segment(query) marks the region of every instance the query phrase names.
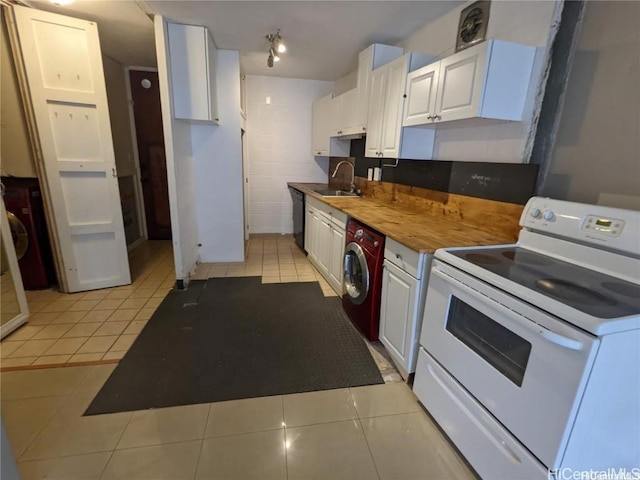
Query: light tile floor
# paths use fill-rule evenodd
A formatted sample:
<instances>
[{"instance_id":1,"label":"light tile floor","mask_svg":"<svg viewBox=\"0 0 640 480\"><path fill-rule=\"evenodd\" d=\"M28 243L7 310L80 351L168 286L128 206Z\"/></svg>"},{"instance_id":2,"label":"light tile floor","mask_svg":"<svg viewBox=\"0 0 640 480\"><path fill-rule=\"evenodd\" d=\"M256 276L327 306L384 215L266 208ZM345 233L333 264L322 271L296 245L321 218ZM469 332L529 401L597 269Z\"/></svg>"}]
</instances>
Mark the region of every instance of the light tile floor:
<instances>
[{"instance_id":1,"label":"light tile floor","mask_svg":"<svg viewBox=\"0 0 640 480\"><path fill-rule=\"evenodd\" d=\"M418 404L414 395L404 383L399 383L344 389L84 417L83 412L116 365L97 365L8 372L2 372L2 415L22 479L124 479L128 480L197 479L350 479L473 479L473 474Z\"/></svg>"},{"instance_id":2,"label":"light tile floor","mask_svg":"<svg viewBox=\"0 0 640 480\"><path fill-rule=\"evenodd\" d=\"M246 262L232 263L204 263L199 265L193 279L200 279L228 277L262 276L262 283L313 282L317 280L325 296L339 296L329 284L308 260L306 256L295 243L291 235L260 234L251 236L246 247Z\"/></svg>"},{"instance_id":3,"label":"light tile floor","mask_svg":"<svg viewBox=\"0 0 640 480\"><path fill-rule=\"evenodd\" d=\"M132 285L75 294L66 294L51 290L29 291L27 297L31 314L28 322L0 342L0 369L5 370L116 362L124 356L156 309L175 283L171 241L150 241L135 249L130 256ZM216 277L261 276L263 283L298 282L317 282L325 296L339 296L295 244L292 235L263 234L252 236L246 246L246 262L199 264L193 279ZM393 382L402 380L381 346L366 342L386 382Z\"/></svg>"},{"instance_id":4,"label":"light tile floor","mask_svg":"<svg viewBox=\"0 0 640 480\"><path fill-rule=\"evenodd\" d=\"M132 285L72 294L67 294L52 290L26 291L30 314L29 322L6 337L0 344L0 367L5 370L9 368L34 367L106 361L116 361L122 358L153 313L175 283L171 241L149 241L135 249L130 256Z\"/></svg>"},{"instance_id":5,"label":"light tile floor","mask_svg":"<svg viewBox=\"0 0 640 480\"><path fill-rule=\"evenodd\" d=\"M83 479L271 479L459 479L474 478L470 470L424 412L378 347L368 344L387 382L382 385L84 417L83 413L116 365L75 366L2 372L2 417L23 480L47 478L64 480ZM133 286L70 296L53 292L29 293L34 320L0 344L3 361L33 365L96 358L121 358L173 282L171 248L169 242L150 245L131 259L134 281ZM195 278L262 275L263 282L318 281L325 296L337 295L287 236L253 236L247 246L248 255L245 263L200 265Z\"/></svg>"}]
</instances>

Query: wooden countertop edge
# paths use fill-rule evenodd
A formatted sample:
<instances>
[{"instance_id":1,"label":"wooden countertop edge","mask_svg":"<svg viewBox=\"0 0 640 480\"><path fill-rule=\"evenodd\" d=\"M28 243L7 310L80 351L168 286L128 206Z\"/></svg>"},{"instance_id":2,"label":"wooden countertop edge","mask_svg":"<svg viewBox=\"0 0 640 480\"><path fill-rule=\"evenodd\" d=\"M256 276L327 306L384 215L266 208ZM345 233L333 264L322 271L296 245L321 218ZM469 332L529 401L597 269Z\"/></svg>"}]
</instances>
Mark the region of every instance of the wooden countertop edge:
<instances>
[{"instance_id":1,"label":"wooden countertop edge","mask_svg":"<svg viewBox=\"0 0 640 480\"><path fill-rule=\"evenodd\" d=\"M494 233L482 230L478 225L449 219L444 216L438 216L421 213L379 201L369 197L325 197L315 192L316 189L325 189L329 188L327 184L321 184L289 182L288 185L334 208L367 225L410 249L420 253L433 254L438 248L453 247L469 247L481 245L495 245L515 243L516 239L509 235L500 236ZM415 223L410 230L419 229L421 223L423 227L444 227L456 233L453 235L440 234L452 240L438 241L431 238L427 240L420 235L413 233L400 233L389 228L382 222L378 222L358 211L369 207L374 208L378 215L397 219L400 216L414 217ZM464 236L464 240L456 239L460 235Z\"/></svg>"}]
</instances>

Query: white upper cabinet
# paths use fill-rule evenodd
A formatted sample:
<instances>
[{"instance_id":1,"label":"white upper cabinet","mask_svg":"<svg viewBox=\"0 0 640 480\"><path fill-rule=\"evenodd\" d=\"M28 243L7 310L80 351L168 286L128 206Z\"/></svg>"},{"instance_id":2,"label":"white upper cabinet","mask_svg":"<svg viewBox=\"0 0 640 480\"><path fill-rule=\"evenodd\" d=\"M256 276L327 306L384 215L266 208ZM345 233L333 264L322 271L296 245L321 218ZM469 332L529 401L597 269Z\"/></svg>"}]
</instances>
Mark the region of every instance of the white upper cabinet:
<instances>
[{"instance_id":1,"label":"white upper cabinet","mask_svg":"<svg viewBox=\"0 0 640 480\"><path fill-rule=\"evenodd\" d=\"M436 63L426 66L408 75L406 88L407 100L403 124L404 126L419 125L430 122L435 111L436 97L440 61Z\"/></svg>"},{"instance_id":2,"label":"white upper cabinet","mask_svg":"<svg viewBox=\"0 0 640 480\"><path fill-rule=\"evenodd\" d=\"M356 127L356 113L357 89L354 88L332 99L331 114L331 127L330 136L334 137L345 136L362 136L362 131Z\"/></svg>"},{"instance_id":3,"label":"white upper cabinet","mask_svg":"<svg viewBox=\"0 0 640 480\"><path fill-rule=\"evenodd\" d=\"M169 50L174 116L178 119L218 123L217 100L215 72L217 52L206 27L168 23Z\"/></svg>"},{"instance_id":4,"label":"white upper cabinet","mask_svg":"<svg viewBox=\"0 0 640 480\"><path fill-rule=\"evenodd\" d=\"M346 140L342 140L335 138L331 138L332 125L335 121L337 113L335 104L331 94L330 94L315 101L314 100L312 111L312 154L315 156L349 156L350 148L350 142Z\"/></svg>"},{"instance_id":5,"label":"white upper cabinet","mask_svg":"<svg viewBox=\"0 0 640 480\"><path fill-rule=\"evenodd\" d=\"M424 125L450 121L478 118L521 121L535 56L535 47L497 40L488 40L411 73L408 77L407 106L403 122L404 126ZM437 77L437 88L433 87Z\"/></svg>"},{"instance_id":6,"label":"white upper cabinet","mask_svg":"<svg viewBox=\"0 0 640 480\"><path fill-rule=\"evenodd\" d=\"M328 95L315 101L314 101L312 109L312 151L315 156L328 156L329 152L329 124L332 112L331 104L332 100L331 95Z\"/></svg>"},{"instance_id":7,"label":"white upper cabinet","mask_svg":"<svg viewBox=\"0 0 640 480\"><path fill-rule=\"evenodd\" d=\"M365 145L365 157L380 157L380 148L382 133L384 113L387 72L386 68L379 68L371 74L370 89L368 129Z\"/></svg>"},{"instance_id":8,"label":"white upper cabinet","mask_svg":"<svg viewBox=\"0 0 640 480\"><path fill-rule=\"evenodd\" d=\"M427 159L431 158L434 134L430 129L417 130L405 133L402 128L405 104L405 91L407 79L407 73L423 66L431 59L423 54L411 53L403 56L384 66L373 71L371 78L368 125L369 123L365 147L365 157L371 157Z\"/></svg>"},{"instance_id":9,"label":"white upper cabinet","mask_svg":"<svg viewBox=\"0 0 640 480\"><path fill-rule=\"evenodd\" d=\"M403 52L403 48L379 44L372 44L366 49L360 52L358 60L357 81L357 89L355 115L356 119L355 124L356 132L363 133L367 131L367 125L372 71L402 56Z\"/></svg>"},{"instance_id":10,"label":"white upper cabinet","mask_svg":"<svg viewBox=\"0 0 640 480\"><path fill-rule=\"evenodd\" d=\"M385 97L384 116L382 124L382 134L380 148L383 157L398 157L400 153L401 127L402 125L403 111L405 101L404 96L407 77L407 73L409 69L409 57L405 56L388 65L386 79Z\"/></svg>"}]
</instances>

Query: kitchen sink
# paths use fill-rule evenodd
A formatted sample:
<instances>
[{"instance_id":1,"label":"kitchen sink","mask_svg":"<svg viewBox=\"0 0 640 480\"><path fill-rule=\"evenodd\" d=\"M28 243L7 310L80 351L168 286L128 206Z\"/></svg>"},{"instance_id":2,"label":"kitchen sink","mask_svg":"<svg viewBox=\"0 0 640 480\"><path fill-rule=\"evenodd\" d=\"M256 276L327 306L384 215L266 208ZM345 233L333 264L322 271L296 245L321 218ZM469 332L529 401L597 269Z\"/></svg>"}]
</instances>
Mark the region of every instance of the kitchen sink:
<instances>
[{"instance_id":1,"label":"kitchen sink","mask_svg":"<svg viewBox=\"0 0 640 480\"><path fill-rule=\"evenodd\" d=\"M313 190L317 193L323 196L341 196L356 197L359 195L357 194L342 190L334 190L327 189L323 190Z\"/></svg>"}]
</instances>

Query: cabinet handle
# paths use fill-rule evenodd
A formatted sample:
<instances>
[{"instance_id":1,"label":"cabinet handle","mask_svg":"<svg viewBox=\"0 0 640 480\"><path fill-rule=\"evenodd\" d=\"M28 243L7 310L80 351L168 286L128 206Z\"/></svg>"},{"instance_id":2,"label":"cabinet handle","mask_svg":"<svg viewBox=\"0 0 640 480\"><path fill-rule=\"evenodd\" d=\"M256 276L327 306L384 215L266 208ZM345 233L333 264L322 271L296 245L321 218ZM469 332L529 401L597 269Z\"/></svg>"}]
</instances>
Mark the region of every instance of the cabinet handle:
<instances>
[{"instance_id":1,"label":"cabinet handle","mask_svg":"<svg viewBox=\"0 0 640 480\"><path fill-rule=\"evenodd\" d=\"M432 120L434 119L434 116L429 114L428 116L427 114L427 119Z\"/></svg>"},{"instance_id":2,"label":"cabinet handle","mask_svg":"<svg viewBox=\"0 0 640 480\"><path fill-rule=\"evenodd\" d=\"M317 155L320 155L321 153L321 151L319 151L318 150Z\"/></svg>"},{"instance_id":3,"label":"cabinet handle","mask_svg":"<svg viewBox=\"0 0 640 480\"><path fill-rule=\"evenodd\" d=\"M366 127L363 126L362 129L364 131L366 131Z\"/></svg>"},{"instance_id":4,"label":"cabinet handle","mask_svg":"<svg viewBox=\"0 0 640 480\"><path fill-rule=\"evenodd\" d=\"M441 119L441 116L440 115L434 114L433 116L433 120L437 120Z\"/></svg>"}]
</instances>

